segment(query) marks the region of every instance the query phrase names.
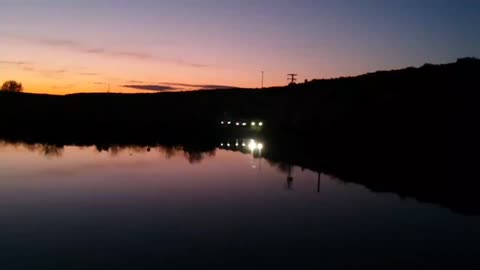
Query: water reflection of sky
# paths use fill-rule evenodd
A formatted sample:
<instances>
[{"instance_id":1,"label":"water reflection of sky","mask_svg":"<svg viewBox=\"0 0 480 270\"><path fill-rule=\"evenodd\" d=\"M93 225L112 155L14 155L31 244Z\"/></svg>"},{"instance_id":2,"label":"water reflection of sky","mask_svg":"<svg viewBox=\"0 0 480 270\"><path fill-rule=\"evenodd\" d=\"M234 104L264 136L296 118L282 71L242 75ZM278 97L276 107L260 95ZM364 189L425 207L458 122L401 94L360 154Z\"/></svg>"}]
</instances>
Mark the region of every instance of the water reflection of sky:
<instances>
[{"instance_id":1,"label":"water reflection of sky","mask_svg":"<svg viewBox=\"0 0 480 270\"><path fill-rule=\"evenodd\" d=\"M200 162L195 162L181 150L135 147L99 152L93 147L64 147L59 155L48 155L31 147L2 145L0 150L0 249L8 265L35 266L59 263L54 259L61 255L66 266L72 262L81 264L86 256L102 262L117 263L118 258L127 259L129 263L149 263L159 266L166 261L174 265L185 259L189 262L218 262L233 260L278 263L279 257L286 264L347 265L352 262L356 264L371 265L382 260L414 265L425 260L435 263L441 263L434 256L447 255L444 263L459 261L471 262L479 252L475 247L480 239L480 219L476 217L464 217L435 206L402 199L393 194L377 194L357 185L345 183L328 175L322 175L318 193L318 173L296 167L292 169L293 183L292 189L286 189L287 173L264 159L261 166L251 166L261 160L248 154L219 149L214 153L206 154Z\"/></svg>"}]
</instances>

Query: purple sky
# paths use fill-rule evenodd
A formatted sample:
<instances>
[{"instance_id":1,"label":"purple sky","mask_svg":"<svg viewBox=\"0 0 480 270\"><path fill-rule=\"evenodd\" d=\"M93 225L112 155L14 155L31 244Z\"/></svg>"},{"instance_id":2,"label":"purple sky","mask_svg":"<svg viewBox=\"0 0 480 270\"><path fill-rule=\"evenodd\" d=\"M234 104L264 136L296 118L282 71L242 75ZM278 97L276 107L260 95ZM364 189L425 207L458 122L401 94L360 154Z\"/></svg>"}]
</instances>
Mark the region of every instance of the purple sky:
<instances>
[{"instance_id":1,"label":"purple sky","mask_svg":"<svg viewBox=\"0 0 480 270\"><path fill-rule=\"evenodd\" d=\"M451 62L460 57L480 55L480 1L412 0L356 1L286 0L177 0L173 1L137 0L0 0L0 81L14 79L24 82L28 92L64 93L84 91L105 91L109 84L112 91L138 91L144 86L160 86L156 90L169 90L166 86L177 89L192 89L210 85L252 87L260 86L261 71L265 70L265 85L286 85L286 73L297 72L301 80L352 75L383 69L390 69L421 65L426 62L435 63Z\"/></svg>"}]
</instances>

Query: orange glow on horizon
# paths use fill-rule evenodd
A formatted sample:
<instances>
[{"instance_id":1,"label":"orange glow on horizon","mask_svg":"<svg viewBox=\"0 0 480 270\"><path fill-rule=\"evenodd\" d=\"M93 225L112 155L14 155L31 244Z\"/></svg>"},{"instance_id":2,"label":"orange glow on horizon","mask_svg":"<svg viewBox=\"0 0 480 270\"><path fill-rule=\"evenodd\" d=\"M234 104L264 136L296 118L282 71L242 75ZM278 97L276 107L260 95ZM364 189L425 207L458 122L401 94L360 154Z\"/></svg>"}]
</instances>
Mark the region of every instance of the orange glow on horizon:
<instances>
[{"instance_id":1,"label":"orange glow on horizon","mask_svg":"<svg viewBox=\"0 0 480 270\"><path fill-rule=\"evenodd\" d=\"M260 88L261 82L261 73L255 74L250 74L239 71L235 72L227 70L220 71L210 70L207 72L214 75L209 74L204 70L190 70L190 74L183 70L171 70L167 67L163 67L153 68L157 72L152 72L151 64L146 64L144 68L139 62L132 70L132 76L127 76L128 70L118 70L112 65L111 70L117 71L115 75L113 72L81 72L65 71L59 70L58 73L46 71L32 71L33 68L11 65L9 66L0 64L0 83L9 80L15 80L23 84L24 88L24 92L62 95L76 93L110 92L121 93L154 93L163 91L157 91L137 89L125 87L125 85L152 86L170 85L174 88L178 87L178 89L164 90L167 91L186 91L202 89L201 85L212 85L229 86L241 88ZM287 84L286 76L283 76L281 72L276 76L266 73L264 87L283 86ZM273 78L268 78L269 74Z\"/></svg>"},{"instance_id":2,"label":"orange glow on horizon","mask_svg":"<svg viewBox=\"0 0 480 270\"><path fill-rule=\"evenodd\" d=\"M265 70L264 87L288 85L286 74L292 70L282 67L295 66L302 66L289 59L278 59L271 55L272 63L268 64L271 68L263 68L264 64L253 69L248 63L241 63L242 56L229 51L199 52L202 48L193 48L190 54L200 54L206 59L215 59L204 66L197 66L192 64L160 59L144 59L134 56L89 54L81 51L70 50L66 48L53 48L37 44L25 43L14 39L8 43L15 46L6 47L6 53L8 57L0 59L0 83L9 80L15 80L23 83L25 92L63 95L74 93L102 92L131 93L154 93L159 91L146 90L124 87L124 85L148 86L171 86L173 91L185 91L199 89L212 85L229 86L243 88L259 88L261 84L261 71ZM300 68L295 68L296 72L300 74L299 80L326 77L332 77L340 73L340 68L330 64L328 71L315 68L315 65L310 64ZM222 55L227 55L229 59L237 59L239 63L220 61Z\"/></svg>"}]
</instances>

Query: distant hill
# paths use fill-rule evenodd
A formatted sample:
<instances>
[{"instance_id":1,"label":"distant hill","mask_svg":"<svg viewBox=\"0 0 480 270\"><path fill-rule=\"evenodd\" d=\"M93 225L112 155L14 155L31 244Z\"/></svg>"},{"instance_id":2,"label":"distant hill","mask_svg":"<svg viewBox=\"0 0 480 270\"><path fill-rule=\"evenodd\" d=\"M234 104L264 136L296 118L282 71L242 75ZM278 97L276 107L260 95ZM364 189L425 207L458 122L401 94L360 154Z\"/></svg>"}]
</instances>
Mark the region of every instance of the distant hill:
<instances>
[{"instance_id":1,"label":"distant hill","mask_svg":"<svg viewBox=\"0 0 480 270\"><path fill-rule=\"evenodd\" d=\"M432 78L432 75L442 74L448 74L449 76L458 75L459 72L474 72L480 63L479 59L471 57L457 59L456 63L440 64L437 65L433 64L425 64L419 68L411 67L395 70L374 72L352 77L343 77L331 79L313 80L302 85L310 86L341 83L357 83L361 82L366 83L381 83L379 82L388 83L393 81L391 80L400 80L404 83L406 83L405 79L421 79L425 81L440 78Z\"/></svg>"}]
</instances>

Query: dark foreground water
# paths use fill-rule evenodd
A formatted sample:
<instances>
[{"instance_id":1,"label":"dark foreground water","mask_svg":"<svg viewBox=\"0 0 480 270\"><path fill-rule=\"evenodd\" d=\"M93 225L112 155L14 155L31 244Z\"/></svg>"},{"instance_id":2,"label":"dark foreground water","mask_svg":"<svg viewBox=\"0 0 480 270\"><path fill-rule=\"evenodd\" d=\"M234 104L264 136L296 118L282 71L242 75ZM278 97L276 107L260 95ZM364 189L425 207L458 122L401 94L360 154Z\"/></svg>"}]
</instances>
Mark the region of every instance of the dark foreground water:
<instances>
[{"instance_id":1,"label":"dark foreground water","mask_svg":"<svg viewBox=\"0 0 480 270\"><path fill-rule=\"evenodd\" d=\"M227 269L280 268L296 269L305 268L332 269L350 266L386 269L416 269L423 266L427 269L477 269L480 256L480 218L475 216L463 216L437 206L419 203L411 199L403 199L394 194L374 193L359 185L345 183L335 177L293 167L276 165L250 154L219 149L214 152L199 154L188 154L176 149L131 147L100 152L94 147L68 147L60 148L37 145L12 145L3 143L0 147L0 269L170 269L187 268L206 269L217 266Z\"/></svg>"}]
</instances>

